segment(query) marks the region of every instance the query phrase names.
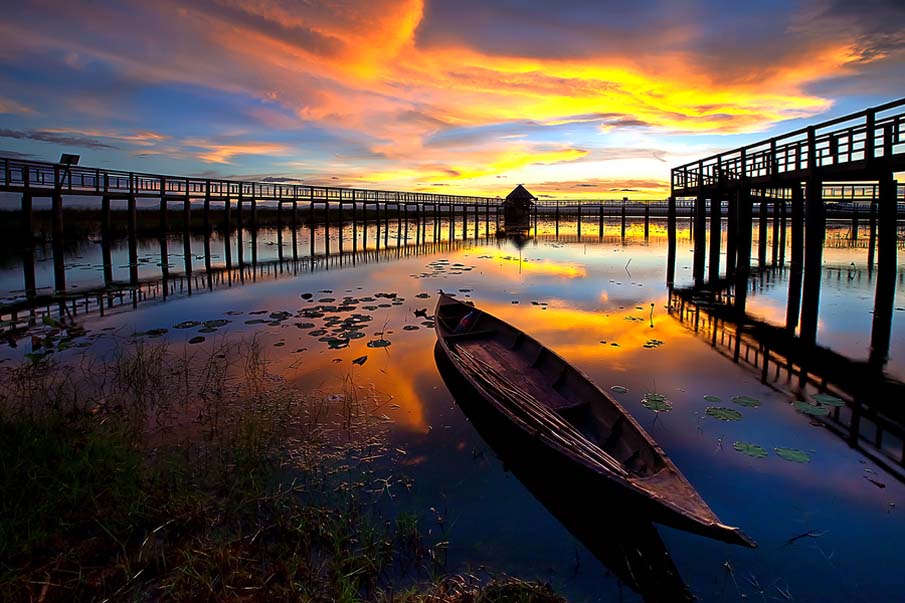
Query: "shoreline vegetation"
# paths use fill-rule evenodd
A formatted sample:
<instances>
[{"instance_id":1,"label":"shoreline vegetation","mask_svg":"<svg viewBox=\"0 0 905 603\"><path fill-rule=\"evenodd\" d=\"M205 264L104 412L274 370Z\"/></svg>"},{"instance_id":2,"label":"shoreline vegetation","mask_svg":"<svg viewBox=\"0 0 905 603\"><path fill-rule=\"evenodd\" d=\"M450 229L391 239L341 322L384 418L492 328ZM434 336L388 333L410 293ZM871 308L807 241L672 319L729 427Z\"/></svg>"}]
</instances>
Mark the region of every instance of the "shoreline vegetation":
<instances>
[{"instance_id":1,"label":"shoreline vegetation","mask_svg":"<svg viewBox=\"0 0 905 603\"><path fill-rule=\"evenodd\" d=\"M202 354L148 342L121 343L104 359L84 353L63 361L52 355L4 369L0 386L0 601L241 601L562 602L549 586L500 575L451 574L446 567L447 527L438 511L431 525L410 510L390 508L378 484L388 482L369 460L379 457L387 441L384 426L373 418L368 398L349 376L340 395L293 391L270 372L256 340L233 343L222 342Z\"/></svg>"}]
</instances>

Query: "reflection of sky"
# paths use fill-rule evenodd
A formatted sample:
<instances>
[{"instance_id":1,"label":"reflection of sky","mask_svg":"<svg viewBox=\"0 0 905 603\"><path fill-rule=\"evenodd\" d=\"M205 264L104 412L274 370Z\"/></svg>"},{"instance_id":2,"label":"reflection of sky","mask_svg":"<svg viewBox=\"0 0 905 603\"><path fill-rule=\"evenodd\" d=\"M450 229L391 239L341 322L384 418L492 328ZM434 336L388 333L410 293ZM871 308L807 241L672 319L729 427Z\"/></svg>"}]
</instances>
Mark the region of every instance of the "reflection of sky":
<instances>
[{"instance_id":1,"label":"reflection of sky","mask_svg":"<svg viewBox=\"0 0 905 603\"><path fill-rule=\"evenodd\" d=\"M898 573L882 570L905 563L905 554L896 543L905 537L905 524L897 516L905 502L905 487L862 460L845 443L792 410L787 397L760 384L757 375L729 362L666 314L665 243L655 236L645 245L636 226L624 246L608 231L602 243L593 235L578 243L531 240L520 250L507 241L480 241L455 251L363 262L346 255L344 267L276 279L259 277L257 283L149 305L87 321L89 328L118 327L124 332L170 326L181 321L229 317L231 324L207 339L253 337L263 344L270 369L298 388L326 392L342 390L344 377L351 376L360 397L374 399L374 414L390 417L392 445L400 465L385 470L414 477L413 490L396 494L430 523L430 506L448 513L451 563L456 568L467 562L546 578L578 599L612 600L619 588L512 476L503 472L491 451L464 418L437 373L433 357L434 332L412 313L422 307L432 313L438 289L455 292L544 341L603 388L619 384L630 390L618 398L664 448L725 522L741 526L762 545L751 552L669 529L660 529L684 577L704 600L718 598L725 576L724 562L729 560L740 575L755 575L761 584L787 584L797 598L822 601L885 600L902 586ZM293 323L322 320L293 317L277 326L244 323L253 311L295 311L318 304L300 299L308 291L318 298L396 293L403 304L365 312L373 317L363 337L343 350L330 350ZM867 278L835 280L835 273L825 272L820 339L848 350L873 306ZM750 308L771 320L783 319L783 279L752 294ZM740 422L721 422L704 415L704 395L716 395L745 416ZM656 416L639 404L643 392L665 393L674 404L673 411ZM777 446L801 448L814 457L809 465L788 463L771 454ZM263 230L258 238L258 261L277 258L275 231ZM771 452L766 459L751 459L731 449L737 439L757 443ZM688 279L691 257L686 243L680 243L676 274ZM738 408L728 399L740 393L761 399L761 408ZM99 262L99 245L81 248L78 261L94 266ZM862 262L861 251L832 251L833 263ZM69 281L90 284L100 274L94 269L75 269ZM824 536L784 546L785 540L809 530L828 531ZM169 242L173 271L181 270L181 239ZM139 248L153 273L156 240ZM366 346L380 331L393 345L378 350ZM176 345L197 333L171 329L168 335ZM898 329L893 336L894 367L903 354ZM13 267L2 272L3 288L21 276ZM307 230L299 238L299 252L308 253ZM115 265L123 266L125 249L117 245ZM864 479L867 474L887 484L883 490ZM653 338L665 342L652 350L642 347ZM448 259L447 267L434 272L437 259ZM350 362L363 354L369 358L361 367ZM245 261L250 261L249 238L244 237ZM211 247L222 256L222 241L214 240ZM193 254L201 253L202 243L193 240ZM198 271L204 260L194 259Z\"/></svg>"}]
</instances>

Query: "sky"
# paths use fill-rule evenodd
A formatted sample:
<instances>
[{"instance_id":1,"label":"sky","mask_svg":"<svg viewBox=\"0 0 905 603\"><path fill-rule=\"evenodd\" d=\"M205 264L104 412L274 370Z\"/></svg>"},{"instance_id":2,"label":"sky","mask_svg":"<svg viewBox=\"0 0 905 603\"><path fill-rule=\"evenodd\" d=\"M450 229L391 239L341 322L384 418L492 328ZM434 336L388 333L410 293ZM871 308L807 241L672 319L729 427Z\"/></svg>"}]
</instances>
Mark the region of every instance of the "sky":
<instances>
[{"instance_id":1,"label":"sky","mask_svg":"<svg viewBox=\"0 0 905 603\"><path fill-rule=\"evenodd\" d=\"M654 199L667 197L670 168L714 153L905 96L905 3L900 0L763 0L743 3L720 0L521 0L154 0L22 0L6 3L0 15L0 155L54 161L64 152L81 154L83 165L186 176L284 179L305 184L502 196L521 182L540 198Z\"/></svg>"}]
</instances>

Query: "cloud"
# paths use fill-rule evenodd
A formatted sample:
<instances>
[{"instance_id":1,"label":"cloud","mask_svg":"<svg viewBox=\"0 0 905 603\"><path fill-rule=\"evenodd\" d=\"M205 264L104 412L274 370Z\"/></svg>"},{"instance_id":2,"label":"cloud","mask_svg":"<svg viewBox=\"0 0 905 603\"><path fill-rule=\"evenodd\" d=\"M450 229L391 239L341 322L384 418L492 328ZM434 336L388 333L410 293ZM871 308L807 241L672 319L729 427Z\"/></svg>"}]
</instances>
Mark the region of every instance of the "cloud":
<instances>
[{"instance_id":1,"label":"cloud","mask_svg":"<svg viewBox=\"0 0 905 603\"><path fill-rule=\"evenodd\" d=\"M549 181L525 184L534 193L547 193L552 198L582 197L587 198L613 198L613 193L634 192L641 193L647 198L665 198L669 195L670 185L669 181L665 179L607 178L592 178L587 180L577 181Z\"/></svg>"},{"instance_id":2,"label":"cloud","mask_svg":"<svg viewBox=\"0 0 905 603\"><path fill-rule=\"evenodd\" d=\"M28 65L27 71L44 75L26 77L11 67L0 74L4 86L25 89L40 118L39 128L7 130L64 140L79 138L150 161L170 158L219 165L253 162L249 169L272 175L282 167L297 169L289 177L341 179L353 183L392 183L400 188L453 184L463 190L494 190L491 177L560 182L566 191L592 162L648 160L648 180L655 180L657 165L675 157L661 140L698 136L754 135L789 119L814 117L834 106L833 81L861 77L858 84L902 81L903 11L899 3L869 0L869 10L850 0L809 0L802 3L724 6L715 0L639 3L625 0L563 1L554 9L539 0L460 1L380 0L364 3L275 0L102 1L86 7L55 0L14 4L0 24L0 65ZM234 103L236 111L215 120L213 109ZM613 190L655 191L655 186L613 186ZM158 114L154 124L141 108L152 103ZM189 110L182 101L193 94L198 103ZM60 96L60 82L74 93Z\"/></svg>"},{"instance_id":3,"label":"cloud","mask_svg":"<svg viewBox=\"0 0 905 603\"><path fill-rule=\"evenodd\" d=\"M35 130L20 130L0 129L0 137L24 140L31 140L59 145L69 147L81 147L95 149L114 149L118 147L102 142L98 139L80 135L71 135L53 131Z\"/></svg>"},{"instance_id":4,"label":"cloud","mask_svg":"<svg viewBox=\"0 0 905 603\"><path fill-rule=\"evenodd\" d=\"M0 114L26 114L33 113L32 109L12 99L0 97Z\"/></svg>"}]
</instances>

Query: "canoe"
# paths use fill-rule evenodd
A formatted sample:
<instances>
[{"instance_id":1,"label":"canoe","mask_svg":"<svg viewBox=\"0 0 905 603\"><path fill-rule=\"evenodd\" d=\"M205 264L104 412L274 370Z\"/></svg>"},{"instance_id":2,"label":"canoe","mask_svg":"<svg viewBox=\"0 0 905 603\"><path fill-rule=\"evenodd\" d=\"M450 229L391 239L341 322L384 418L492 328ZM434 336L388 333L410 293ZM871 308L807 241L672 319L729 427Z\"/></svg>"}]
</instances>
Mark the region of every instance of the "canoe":
<instances>
[{"instance_id":1,"label":"canoe","mask_svg":"<svg viewBox=\"0 0 905 603\"><path fill-rule=\"evenodd\" d=\"M694 603L698 600L689 590L657 530L646 515L638 513L632 504L620 504L617 496L588 496L593 489L577 472L565 470L555 462L556 456L489 406L451 363L437 342L433 350L438 372L460 408L486 444L498 457L507 471L511 472L540 503L617 578L627 587L640 594L645 603ZM528 517L522 517L522 506L510 505L510 511L516 521L529 521L531 510L527 511ZM491 500L498 494L492 490L483 493Z\"/></svg>"},{"instance_id":2,"label":"canoe","mask_svg":"<svg viewBox=\"0 0 905 603\"><path fill-rule=\"evenodd\" d=\"M581 482L590 484L588 494L619 501L620 505L631 505L653 521L730 543L753 547L757 544L738 528L723 524L662 449L621 405L558 355L522 331L473 306L441 292L436 308L435 323L439 348L455 369L478 395L482 403L547 452L550 460L538 467L551 473L565 471Z\"/></svg>"}]
</instances>

